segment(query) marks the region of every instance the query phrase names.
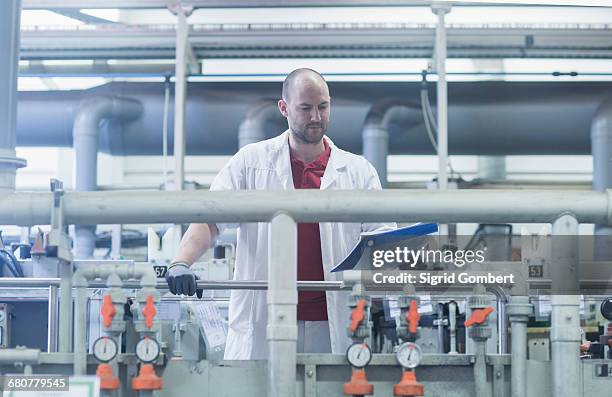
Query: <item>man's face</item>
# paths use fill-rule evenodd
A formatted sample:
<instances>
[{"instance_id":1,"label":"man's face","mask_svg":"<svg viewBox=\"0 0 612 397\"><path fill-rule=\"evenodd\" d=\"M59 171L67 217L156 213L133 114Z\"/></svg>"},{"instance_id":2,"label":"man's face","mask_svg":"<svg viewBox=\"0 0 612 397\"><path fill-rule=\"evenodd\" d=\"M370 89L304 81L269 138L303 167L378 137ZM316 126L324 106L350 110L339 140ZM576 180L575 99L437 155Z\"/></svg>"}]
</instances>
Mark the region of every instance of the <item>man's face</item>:
<instances>
[{"instance_id":1,"label":"man's face","mask_svg":"<svg viewBox=\"0 0 612 397\"><path fill-rule=\"evenodd\" d=\"M279 100L279 108L282 114L287 118L289 127L299 141L306 143L315 144L320 142L328 127L330 112L330 100L329 91L326 83L319 79L308 76L295 81L286 100Z\"/></svg>"}]
</instances>

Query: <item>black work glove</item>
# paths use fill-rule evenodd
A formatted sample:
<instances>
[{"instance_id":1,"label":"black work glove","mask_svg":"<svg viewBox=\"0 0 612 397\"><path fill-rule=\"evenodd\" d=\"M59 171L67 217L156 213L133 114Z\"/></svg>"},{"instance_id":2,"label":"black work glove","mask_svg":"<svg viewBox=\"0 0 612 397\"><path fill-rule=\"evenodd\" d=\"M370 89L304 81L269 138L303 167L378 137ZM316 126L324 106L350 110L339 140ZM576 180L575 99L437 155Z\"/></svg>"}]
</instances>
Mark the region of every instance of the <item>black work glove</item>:
<instances>
[{"instance_id":1,"label":"black work glove","mask_svg":"<svg viewBox=\"0 0 612 397\"><path fill-rule=\"evenodd\" d=\"M178 295L182 294L190 296L196 294L198 298L202 298L203 290L196 288L197 284L196 281L199 279L189 267L186 263L179 262L171 264L166 274L165 277L171 293Z\"/></svg>"}]
</instances>

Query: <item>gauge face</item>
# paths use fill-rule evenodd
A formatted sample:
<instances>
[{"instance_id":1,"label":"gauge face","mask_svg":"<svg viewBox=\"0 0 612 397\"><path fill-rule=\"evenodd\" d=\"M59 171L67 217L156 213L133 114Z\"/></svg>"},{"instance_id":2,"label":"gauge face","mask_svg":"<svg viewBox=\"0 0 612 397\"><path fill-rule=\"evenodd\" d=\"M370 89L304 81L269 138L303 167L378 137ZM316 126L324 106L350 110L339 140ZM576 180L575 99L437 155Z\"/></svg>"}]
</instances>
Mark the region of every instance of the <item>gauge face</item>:
<instances>
[{"instance_id":1,"label":"gauge face","mask_svg":"<svg viewBox=\"0 0 612 397\"><path fill-rule=\"evenodd\" d=\"M347 353L347 359L352 366L356 368L363 368L368 365L372 357L372 351L366 343L354 343L348 348Z\"/></svg>"},{"instance_id":2,"label":"gauge face","mask_svg":"<svg viewBox=\"0 0 612 397\"><path fill-rule=\"evenodd\" d=\"M148 337L145 337L137 343L136 348L136 354L139 360L145 363L150 363L156 360L160 353L160 347L156 340L152 339Z\"/></svg>"},{"instance_id":3,"label":"gauge face","mask_svg":"<svg viewBox=\"0 0 612 397\"><path fill-rule=\"evenodd\" d=\"M97 339L94 343L93 348L93 353L96 359L100 361L105 363L109 362L114 359L118 352L118 346L114 340L106 336Z\"/></svg>"},{"instance_id":4,"label":"gauge face","mask_svg":"<svg viewBox=\"0 0 612 397\"><path fill-rule=\"evenodd\" d=\"M612 321L612 298L606 298L602 303L600 307L601 314L602 314L604 318L610 321Z\"/></svg>"},{"instance_id":5,"label":"gauge face","mask_svg":"<svg viewBox=\"0 0 612 397\"><path fill-rule=\"evenodd\" d=\"M406 368L414 368L418 366L423 356L421 348L416 344L412 342L404 342L399 348L396 354L397 359L400 364L401 365Z\"/></svg>"}]
</instances>

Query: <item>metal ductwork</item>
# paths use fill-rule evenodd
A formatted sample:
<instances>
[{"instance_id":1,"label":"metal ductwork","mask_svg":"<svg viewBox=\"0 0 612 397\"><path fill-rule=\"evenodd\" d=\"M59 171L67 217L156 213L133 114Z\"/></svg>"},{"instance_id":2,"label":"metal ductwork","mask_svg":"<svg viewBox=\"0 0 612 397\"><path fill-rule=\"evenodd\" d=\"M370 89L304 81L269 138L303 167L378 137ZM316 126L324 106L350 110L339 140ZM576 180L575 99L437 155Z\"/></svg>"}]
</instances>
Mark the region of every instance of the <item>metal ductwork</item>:
<instances>
[{"instance_id":1,"label":"metal ductwork","mask_svg":"<svg viewBox=\"0 0 612 397\"><path fill-rule=\"evenodd\" d=\"M75 160L75 176L74 191L97 191L97 163L99 132L99 128L102 121L110 121L125 122L137 118L142 112L142 105L137 101L125 98L109 97L93 97L83 102L76 113L73 128L73 137ZM79 259L87 259L93 256L95 245L95 225L76 225L75 230L76 235L75 244L75 257Z\"/></svg>"},{"instance_id":2,"label":"metal ductwork","mask_svg":"<svg viewBox=\"0 0 612 397\"><path fill-rule=\"evenodd\" d=\"M0 3L0 93L0 149L0 191L13 191L15 186L16 169L25 166L25 160L16 157L15 148L15 141L17 105L17 83L20 35L20 21L21 1L4 1Z\"/></svg>"},{"instance_id":3,"label":"metal ductwork","mask_svg":"<svg viewBox=\"0 0 612 397\"><path fill-rule=\"evenodd\" d=\"M597 110L591 125L591 141L593 165L593 189L597 191L604 191L612 188L612 98L603 102ZM609 246L608 239L600 238L596 240L595 255L599 258L609 258L612 250ZM612 227L605 225L596 225L594 233L597 236L612 236Z\"/></svg>"},{"instance_id":4,"label":"metal ductwork","mask_svg":"<svg viewBox=\"0 0 612 397\"><path fill-rule=\"evenodd\" d=\"M453 155L591 154L589 131L593 115L612 90L612 82L551 83L516 82L450 82L449 87L449 153ZM82 99L96 95L125 96L136 99L144 105L142 117L126 125L110 121L101 125L100 150L116 155L161 155L164 96L164 83L135 83L118 82L84 91L38 92L19 92L17 146L72 146L73 113ZM234 154L238 145L237 131L249 109L263 98L280 97L281 82L190 82L188 92L186 115L187 145L187 155L205 154L218 155ZM372 104L387 98L401 98L419 103L421 82L384 83L360 82L329 82L333 105L328 134L340 148L361 154L363 122ZM423 123L410 128L392 123L389 127L389 154L435 154ZM266 121L266 130L274 136L286 129L286 122ZM171 110L168 123L172 125L174 116ZM173 150L171 135L169 151Z\"/></svg>"},{"instance_id":5,"label":"metal ductwork","mask_svg":"<svg viewBox=\"0 0 612 397\"><path fill-rule=\"evenodd\" d=\"M364 123L364 128L362 133L363 145L363 155L375 168L379 176L382 186L385 187L387 182L387 159L389 152L389 128L391 123L396 123L407 129L411 129L422 123L423 119L419 110L418 105L395 99L388 99L375 103L369 110Z\"/></svg>"},{"instance_id":6,"label":"metal ductwork","mask_svg":"<svg viewBox=\"0 0 612 397\"><path fill-rule=\"evenodd\" d=\"M249 144L261 141L271 137L266 134L266 130L268 123L282 124L286 120L279 111L276 100L265 100L253 106L247 113L245 117L240 124L238 135L238 147L241 148ZM273 137L279 131L274 131Z\"/></svg>"}]
</instances>

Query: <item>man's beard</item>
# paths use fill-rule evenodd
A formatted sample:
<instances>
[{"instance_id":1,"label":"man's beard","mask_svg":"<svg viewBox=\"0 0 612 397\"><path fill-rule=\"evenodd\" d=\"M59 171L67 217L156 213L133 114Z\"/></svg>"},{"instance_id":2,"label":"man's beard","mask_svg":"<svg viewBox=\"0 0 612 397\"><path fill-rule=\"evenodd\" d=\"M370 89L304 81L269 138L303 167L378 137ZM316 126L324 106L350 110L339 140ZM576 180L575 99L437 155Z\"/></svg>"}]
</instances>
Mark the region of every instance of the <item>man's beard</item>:
<instances>
[{"instance_id":1,"label":"man's beard","mask_svg":"<svg viewBox=\"0 0 612 397\"><path fill-rule=\"evenodd\" d=\"M300 142L310 144L315 144L320 143L326 131L326 127L321 123L314 123L306 125L303 129L292 128L291 129L295 136ZM320 129L315 130L308 127L320 127Z\"/></svg>"}]
</instances>

